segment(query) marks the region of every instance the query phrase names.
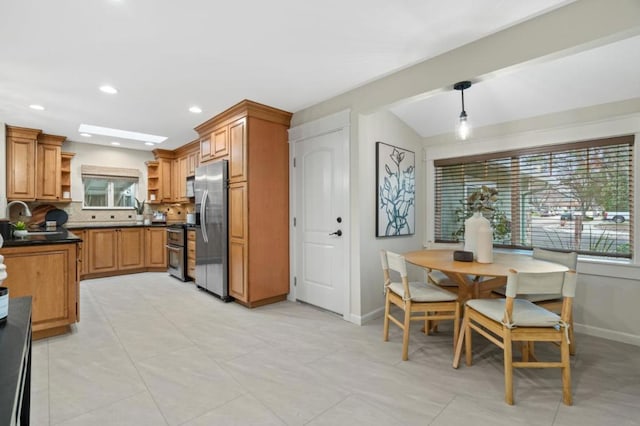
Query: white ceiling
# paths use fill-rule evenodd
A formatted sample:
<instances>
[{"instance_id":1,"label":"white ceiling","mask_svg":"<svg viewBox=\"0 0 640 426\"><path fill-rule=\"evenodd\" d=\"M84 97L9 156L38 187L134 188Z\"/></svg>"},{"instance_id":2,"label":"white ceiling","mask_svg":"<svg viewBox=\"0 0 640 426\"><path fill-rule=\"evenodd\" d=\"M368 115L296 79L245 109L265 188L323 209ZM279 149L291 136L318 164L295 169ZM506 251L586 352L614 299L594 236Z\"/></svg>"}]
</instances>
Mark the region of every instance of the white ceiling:
<instances>
[{"instance_id":1,"label":"white ceiling","mask_svg":"<svg viewBox=\"0 0 640 426\"><path fill-rule=\"evenodd\" d=\"M451 3L438 0L348 0L301 1L287 0L222 2L206 0L165 1L151 0L13 0L0 3L0 123L43 129L46 133L63 135L72 141L108 144L115 138L94 137L87 141L77 133L81 123L166 136L170 138L159 147L172 149L198 137L192 128L245 98L294 112L412 64L460 46L565 4L567 0L457 0ZM443 131L441 126L420 127L432 112L427 104L400 107L394 111L424 135ZM481 91L491 88L489 82L470 89L468 110L471 117L480 119ZM119 89L118 95L106 95L97 88L106 83ZM121 140L122 147L151 150L137 142ZM502 102L506 93L493 88L491 95ZM200 106L204 112L198 115L186 111L192 105ZM524 84L517 79L511 83L520 94ZM33 111L29 104L42 104L46 111ZM445 97L455 118L456 104ZM528 93L539 94L536 88L529 86Z\"/></svg>"},{"instance_id":2,"label":"white ceiling","mask_svg":"<svg viewBox=\"0 0 640 426\"><path fill-rule=\"evenodd\" d=\"M473 84L471 88L465 91L465 108L472 126L479 127L557 112L640 97L640 35L600 47L548 62L531 65L508 74L503 74ZM426 137L451 132L455 129L461 109L461 95L451 87L421 101L407 102L390 110L422 136Z\"/></svg>"}]
</instances>

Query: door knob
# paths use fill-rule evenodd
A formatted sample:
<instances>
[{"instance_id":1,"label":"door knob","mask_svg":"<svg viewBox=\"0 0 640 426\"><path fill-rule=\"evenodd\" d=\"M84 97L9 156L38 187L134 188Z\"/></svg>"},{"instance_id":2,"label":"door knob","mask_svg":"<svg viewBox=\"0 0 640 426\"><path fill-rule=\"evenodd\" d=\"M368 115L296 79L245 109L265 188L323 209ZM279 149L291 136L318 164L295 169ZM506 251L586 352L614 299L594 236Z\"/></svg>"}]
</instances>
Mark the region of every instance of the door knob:
<instances>
[{"instance_id":1,"label":"door knob","mask_svg":"<svg viewBox=\"0 0 640 426\"><path fill-rule=\"evenodd\" d=\"M330 236L333 235L341 236L342 235L342 231L340 230L338 230L334 232L329 234Z\"/></svg>"}]
</instances>

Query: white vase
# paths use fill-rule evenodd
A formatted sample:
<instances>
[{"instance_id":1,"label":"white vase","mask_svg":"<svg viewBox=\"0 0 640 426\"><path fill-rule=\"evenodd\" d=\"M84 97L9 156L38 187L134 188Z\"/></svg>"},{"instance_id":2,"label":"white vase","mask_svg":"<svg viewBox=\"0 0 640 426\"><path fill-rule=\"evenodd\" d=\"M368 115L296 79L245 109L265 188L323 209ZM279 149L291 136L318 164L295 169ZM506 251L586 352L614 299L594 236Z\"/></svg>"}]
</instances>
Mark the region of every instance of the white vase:
<instances>
[{"instance_id":1,"label":"white vase","mask_svg":"<svg viewBox=\"0 0 640 426\"><path fill-rule=\"evenodd\" d=\"M483 227L479 227L476 241L477 261L479 263L493 263L493 230L489 226Z\"/></svg>"},{"instance_id":2,"label":"white vase","mask_svg":"<svg viewBox=\"0 0 640 426\"><path fill-rule=\"evenodd\" d=\"M140 214L136 214L136 223L139 224L143 224L144 219L144 215Z\"/></svg>"},{"instance_id":3,"label":"white vase","mask_svg":"<svg viewBox=\"0 0 640 426\"><path fill-rule=\"evenodd\" d=\"M474 260L477 259L478 251L478 238L480 229L490 229L490 222L479 212L475 212L471 217L465 220L464 247L464 251L469 251L474 253Z\"/></svg>"}]
</instances>

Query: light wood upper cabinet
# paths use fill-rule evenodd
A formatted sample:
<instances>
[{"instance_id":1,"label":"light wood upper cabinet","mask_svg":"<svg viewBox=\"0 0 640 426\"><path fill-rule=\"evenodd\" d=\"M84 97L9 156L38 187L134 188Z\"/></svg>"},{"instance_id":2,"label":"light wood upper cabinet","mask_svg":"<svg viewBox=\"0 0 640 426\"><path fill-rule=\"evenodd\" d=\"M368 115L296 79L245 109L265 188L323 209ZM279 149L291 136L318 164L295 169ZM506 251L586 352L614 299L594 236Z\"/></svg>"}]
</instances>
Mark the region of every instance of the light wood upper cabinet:
<instances>
[{"instance_id":1,"label":"light wood upper cabinet","mask_svg":"<svg viewBox=\"0 0 640 426\"><path fill-rule=\"evenodd\" d=\"M76 153L62 152L61 155L61 165L60 172L61 170L60 185L60 201L72 201L71 192L71 162Z\"/></svg>"},{"instance_id":2,"label":"light wood upper cabinet","mask_svg":"<svg viewBox=\"0 0 640 426\"><path fill-rule=\"evenodd\" d=\"M160 189L161 181L160 177L159 162L157 161L147 161L145 163L147 167L147 202L150 204L157 204L161 202Z\"/></svg>"},{"instance_id":3,"label":"light wood upper cabinet","mask_svg":"<svg viewBox=\"0 0 640 426\"><path fill-rule=\"evenodd\" d=\"M247 157L246 118L242 118L229 125L229 132L230 136L229 141L230 150L229 167L229 178L230 182L246 181L247 177Z\"/></svg>"},{"instance_id":4,"label":"light wood upper cabinet","mask_svg":"<svg viewBox=\"0 0 640 426\"><path fill-rule=\"evenodd\" d=\"M196 169L199 165L199 151L195 151L188 154L188 161L187 176L195 176L195 173Z\"/></svg>"},{"instance_id":5,"label":"light wood upper cabinet","mask_svg":"<svg viewBox=\"0 0 640 426\"><path fill-rule=\"evenodd\" d=\"M215 130L214 130L211 136L212 146L212 158L215 159L225 157L228 153L228 130L226 126L224 126Z\"/></svg>"},{"instance_id":6,"label":"light wood upper cabinet","mask_svg":"<svg viewBox=\"0 0 640 426\"><path fill-rule=\"evenodd\" d=\"M65 201L70 201L71 183L70 176L72 153L62 153L61 146L67 137L44 134L39 130L7 126L7 160L6 164L7 176L7 197L9 201L13 200L32 201L36 200L49 201L63 201L62 192L69 192L69 197Z\"/></svg>"},{"instance_id":7,"label":"light wood upper cabinet","mask_svg":"<svg viewBox=\"0 0 640 426\"><path fill-rule=\"evenodd\" d=\"M36 153L37 137L40 131L38 130L8 126L6 127L7 159L6 165L7 181L7 198L10 202L12 200L33 201L36 197Z\"/></svg>"},{"instance_id":8,"label":"light wood upper cabinet","mask_svg":"<svg viewBox=\"0 0 640 426\"><path fill-rule=\"evenodd\" d=\"M38 143L37 148L37 173L36 198L39 200L50 200L55 201L61 199L61 146Z\"/></svg>"},{"instance_id":9,"label":"light wood upper cabinet","mask_svg":"<svg viewBox=\"0 0 640 426\"><path fill-rule=\"evenodd\" d=\"M209 133L209 135L203 136L200 140L200 162L205 162L210 160L213 156L212 144L211 141L212 137Z\"/></svg>"},{"instance_id":10,"label":"light wood upper cabinet","mask_svg":"<svg viewBox=\"0 0 640 426\"><path fill-rule=\"evenodd\" d=\"M159 168L160 182L161 182L159 190L160 194L160 200L164 202L173 202L174 199L172 189L173 185L172 183L173 179L172 175L173 165L173 160L168 158L159 158Z\"/></svg>"},{"instance_id":11,"label":"light wood upper cabinet","mask_svg":"<svg viewBox=\"0 0 640 426\"><path fill-rule=\"evenodd\" d=\"M188 173L188 169L189 157L185 155L186 156L181 157L176 160L176 168L177 170L173 172L177 176L176 189L176 201L181 202L189 202L188 198L186 195L186 180Z\"/></svg>"}]
</instances>

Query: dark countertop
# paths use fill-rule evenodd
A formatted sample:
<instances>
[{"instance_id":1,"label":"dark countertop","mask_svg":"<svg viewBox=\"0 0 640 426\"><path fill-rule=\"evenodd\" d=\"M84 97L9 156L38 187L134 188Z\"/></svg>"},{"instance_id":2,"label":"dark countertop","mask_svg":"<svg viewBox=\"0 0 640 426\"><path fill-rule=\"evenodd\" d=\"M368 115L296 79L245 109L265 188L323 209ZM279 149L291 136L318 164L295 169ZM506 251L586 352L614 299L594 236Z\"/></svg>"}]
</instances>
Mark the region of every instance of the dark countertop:
<instances>
[{"instance_id":1,"label":"dark countertop","mask_svg":"<svg viewBox=\"0 0 640 426\"><path fill-rule=\"evenodd\" d=\"M21 391L22 374L25 367L31 368L23 364L29 361L31 354L30 348L31 344L31 297L10 298L7 321L0 326L0 424L5 425L15 424L14 409L22 407L15 407L16 402L20 402L17 394ZM31 396L23 394L23 398L27 399ZM24 390L30 394L30 388L28 387ZM24 379L30 381L30 375ZM27 382L23 385L29 386Z\"/></svg>"},{"instance_id":2,"label":"dark countertop","mask_svg":"<svg viewBox=\"0 0 640 426\"><path fill-rule=\"evenodd\" d=\"M64 227L56 227L56 233L52 233L41 235L30 235L23 237L14 237L11 239L5 239L2 247L19 247L37 245L62 244L69 243L77 243L82 241L82 240ZM36 231L42 231L41 229Z\"/></svg>"},{"instance_id":3,"label":"dark countertop","mask_svg":"<svg viewBox=\"0 0 640 426\"><path fill-rule=\"evenodd\" d=\"M165 227L172 224L162 223L153 223L149 225L140 224L134 223L116 223L99 222L95 223L82 223L68 224L64 227L71 230L78 229L85 229L108 228L121 228L128 227L126 228L145 227Z\"/></svg>"}]
</instances>

